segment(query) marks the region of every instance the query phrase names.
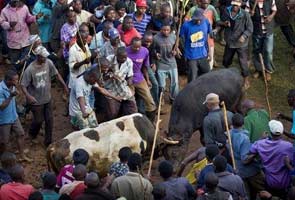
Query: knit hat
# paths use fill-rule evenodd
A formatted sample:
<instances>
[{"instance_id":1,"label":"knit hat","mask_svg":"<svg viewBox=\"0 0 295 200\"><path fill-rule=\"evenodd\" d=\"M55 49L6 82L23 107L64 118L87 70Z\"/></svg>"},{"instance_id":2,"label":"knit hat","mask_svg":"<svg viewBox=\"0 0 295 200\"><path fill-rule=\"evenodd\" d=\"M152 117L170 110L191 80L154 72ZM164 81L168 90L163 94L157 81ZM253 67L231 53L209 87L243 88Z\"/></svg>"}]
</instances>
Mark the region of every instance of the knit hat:
<instances>
[{"instance_id":1,"label":"knit hat","mask_svg":"<svg viewBox=\"0 0 295 200\"><path fill-rule=\"evenodd\" d=\"M89 157L89 156L88 152L83 149L78 149L74 151L73 156L73 160L75 165L79 164L83 164L86 165L88 161Z\"/></svg>"}]
</instances>

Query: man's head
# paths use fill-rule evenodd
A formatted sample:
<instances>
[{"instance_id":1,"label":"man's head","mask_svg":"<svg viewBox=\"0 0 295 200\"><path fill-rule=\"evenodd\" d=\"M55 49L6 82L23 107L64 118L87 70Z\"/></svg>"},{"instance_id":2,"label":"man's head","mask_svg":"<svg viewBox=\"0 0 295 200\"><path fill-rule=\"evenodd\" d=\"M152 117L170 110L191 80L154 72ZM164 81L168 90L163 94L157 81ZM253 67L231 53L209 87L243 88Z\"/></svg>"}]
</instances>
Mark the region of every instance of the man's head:
<instances>
[{"instance_id":1,"label":"man's head","mask_svg":"<svg viewBox=\"0 0 295 200\"><path fill-rule=\"evenodd\" d=\"M209 6L211 1L209 0L201 0L201 6L200 7L205 10L206 10L208 6Z\"/></svg>"},{"instance_id":2,"label":"man's head","mask_svg":"<svg viewBox=\"0 0 295 200\"><path fill-rule=\"evenodd\" d=\"M168 21L164 21L163 23L160 31L161 33L164 37L168 37L170 35L171 31L171 27L169 22Z\"/></svg>"},{"instance_id":3,"label":"man's head","mask_svg":"<svg viewBox=\"0 0 295 200\"><path fill-rule=\"evenodd\" d=\"M45 189L54 190L55 186L56 186L57 180L56 175L52 172L46 172L41 175L41 176L43 184L43 188Z\"/></svg>"},{"instance_id":4,"label":"man's head","mask_svg":"<svg viewBox=\"0 0 295 200\"><path fill-rule=\"evenodd\" d=\"M169 161L165 160L163 161L159 164L158 170L160 174L160 175L163 179L167 179L171 177L173 174L173 166Z\"/></svg>"},{"instance_id":5,"label":"man's head","mask_svg":"<svg viewBox=\"0 0 295 200\"><path fill-rule=\"evenodd\" d=\"M111 68L111 64L109 60L104 57L100 57L99 59L100 69L102 74L104 74L108 73Z\"/></svg>"},{"instance_id":6,"label":"man's head","mask_svg":"<svg viewBox=\"0 0 295 200\"><path fill-rule=\"evenodd\" d=\"M213 163L215 170L216 173L224 172L226 170L227 164L227 160L224 156L220 155L218 155L213 159Z\"/></svg>"},{"instance_id":7,"label":"man's head","mask_svg":"<svg viewBox=\"0 0 295 200\"><path fill-rule=\"evenodd\" d=\"M86 44L87 42L87 40L89 36L89 28L87 24L86 23L82 23L79 27L79 31L78 35L79 33L81 37L83 43L81 44ZM79 39L79 36L78 37Z\"/></svg>"},{"instance_id":8,"label":"man's head","mask_svg":"<svg viewBox=\"0 0 295 200\"><path fill-rule=\"evenodd\" d=\"M160 13L163 18L167 18L171 16L171 8L169 3L165 3L161 5L160 9Z\"/></svg>"},{"instance_id":9,"label":"man's head","mask_svg":"<svg viewBox=\"0 0 295 200\"><path fill-rule=\"evenodd\" d=\"M116 46L120 44L120 35L117 29L116 28L113 28L109 29L109 34L110 42L112 46Z\"/></svg>"},{"instance_id":10,"label":"man's head","mask_svg":"<svg viewBox=\"0 0 295 200\"><path fill-rule=\"evenodd\" d=\"M234 128L241 128L244 124L244 118L241 114L237 113L235 113L232 118L232 124Z\"/></svg>"},{"instance_id":11,"label":"man's head","mask_svg":"<svg viewBox=\"0 0 295 200\"><path fill-rule=\"evenodd\" d=\"M119 154L118 157L120 158L120 162L126 163L131 155L132 153L132 149L131 151L130 147L124 147L119 150Z\"/></svg>"},{"instance_id":12,"label":"man's head","mask_svg":"<svg viewBox=\"0 0 295 200\"><path fill-rule=\"evenodd\" d=\"M283 124L279 121L275 120L271 120L270 122L269 120L268 126L269 124L270 131L273 138L280 138L284 131L284 129Z\"/></svg>"},{"instance_id":13,"label":"man's head","mask_svg":"<svg viewBox=\"0 0 295 200\"><path fill-rule=\"evenodd\" d=\"M82 8L82 1L80 0L73 0L73 8L75 12L79 14L80 12L81 14Z\"/></svg>"},{"instance_id":14,"label":"man's head","mask_svg":"<svg viewBox=\"0 0 295 200\"><path fill-rule=\"evenodd\" d=\"M98 79L100 75L98 70L95 66L94 68L89 68L85 71L84 76L83 74L84 79L88 84L93 85L96 83L97 83Z\"/></svg>"},{"instance_id":15,"label":"man's head","mask_svg":"<svg viewBox=\"0 0 295 200\"><path fill-rule=\"evenodd\" d=\"M9 3L10 6L13 7L19 7L21 4L20 0L11 0Z\"/></svg>"},{"instance_id":16,"label":"man's head","mask_svg":"<svg viewBox=\"0 0 295 200\"><path fill-rule=\"evenodd\" d=\"M205 102L204 100L203 104L207 104L206 105L209 110L211 110L219 105L220 102L219 97L217 94L213 93L209 93L206 97Z\"/></svg>"},{"instance_id":17,"label":"man's head","mask_svg":"<svg viewBox=\"0 0 295 200\"><path fill-rule=\"evenodd\" d=\"M115 8L120 18L124 16L126 13L126 7L127 9L125 2L121 1L118 1L115 6Z\"/></svg>"},{"instance_id":18,"label":"man's head","mask_svg":"<svg viewBox=\"0 0 295 200\"><path fill-rule=\"evenodd\" d=\"M245 115L246 115L248 111L254 108L255 108L255 102L249 99L245 99L247 100L244 100L241 104L242 113Z\"/></svg>"},{"instance_id":19,"label":"man's head","mask_svg":"<svg viewBox=\"0 0 295 200\"><path fill-rule=\"evenodd\" d=\"M295 89L290 89L292 90L289 90L287 97L288 102L289 106L294 107L295 107Z\"/></svg>"},{"instance_id":20,"label":"man's head","mask_svg":"<svg viewBox=\"0 0 295 200\"><path fill-rule=\"evenodd\" d=\"M217 175L213 172L210 172L206 174L205 177L205 185L208 190L214 190L217 186L219 182Z\"/></svg>"},{"instance_id":21,"label":"man's head","mask_svg":"<svg viewBox=\"0 0 295 200\"><path fill-rule=\"evenodd\" d=\"M73 155L73 159L74 165L83 164L83 165L87 165L89 159L89 155L88 152L83 149L78 149L74 151Z\"/></svg>"},{"instance_id":22,"label":"man's head","mask_svg":"<svg viewBox=\"0 0 295 200\"><path fill-rule=\"evenodd\" d=\"M217 145L213 144L209 144L208 146L207 144L205 151L206 157L209 162L212 162L215 157L219 154L219 149Z\"/></svg>"},{"instance_id":23,"label":"man's head","mask_svg":"<svg viewBox=\"0 0 295 200\"><path fill-rule=\"evenodd\" d=\"M238 12L242 4L242 0L232 0L231 3L232 7L232 11L237 12Z\"/></svg>"},{"instance_id":24,"label":"man's head","mask_svg":"<svg viewBox=\"0 0 295 200\"><path fill-rule=\"evenodd\" d=\"M131 30L134 26L133 20L132 17L127 15L127 16L124 17L122 25L123 30L126 31Z\"/></svg>"},{"instance_id":25,"label":"man's head","mask_svg":"<svg viewBox=\"0 0 295 200\"><path fill-rule=\"evenodd\" d=\"M46 48L42 46L38 46L34 51L34 53L37 57L36 59L38 64L40 65L45 63L48 56L50 55Z\"/></svg>"},{"instance_id":26,"label":"man's head","mask_svg":"<svg viewBox=\"0 0 295 200\"><path fill-rule=\"evenodd\" d=\"M147 48L148 48L152 45L153 39L153 35L151 31L147 31L147 33L146 31L142 39L142 45Z\"/></svg>"},{"instance_id":27,"label":"man's head","mask_svg":"<svg viewBox=\"0 0 295 200\"><path fill-rule=\"evenodd\" d=\"M98 188L100 184L100 180L98 174L94 172L91 172L87 174L84 183L85 181L85 185L88 187L86 188L94 188L92 189Z\"/></svg>"},{"instance_id":28,"label":"man's head","mask_svg":"<svg viewBox=\"0 0 295 200\"><path fill-rule=\"evenodd\" d=\"M141 154L136 153L132 153L129 158L128 161L128 163L127 163L130 170L131 171L136 172L141 169L142 163L142 159L140 155Z\"/></svg>"},{"instance_id":29,"label":"man's head","mask_svg":"<svg viewBox=\"0 0 295 200\"><path fill-rule=\"evenodd\" d=\"M57 2L62 5L65 5L67 2L67 0L58 0Z\"/></svg>"},{"instance_id":30,"label":"man's head","mask_svg":"<svg viewBox=\"0 0 295 200\"><path fill-rule=\"evenodd\" d=\"M8 70L5 74L4 81L5 79L5 83L8 87L15 86L17 85L19 77L16 71L12 70Z\"/></svg>"},{"instance_id":31,"label":"man's head","mask_svg":"<svg viewBox=\"0 0 295 200\"><path fill-rule=\"evenodd\" d=\"M71 10L68 10L67 15L67 22L71 25L75 24L76 22L76 15L75 11Z\"/></svg>"},{"instance_id":32,"label":"man's head","mask_svg":"<svg viewBox=\"0 0 295 200\"><path fill-rule=\"evenodd\" d=\"M34 46L32 46L32 51L34 51L37 47L42 45L42 43L41 39L39 35L35 34L36 35L31 35L29 38L29 43Z\"/></svg>"},{"instance_id":33,"label":"man's head","mask_svg":"<svg viewBox=\"0 0 295 200\"><path fill-rule=\"evenodd\" d=\"M142 15L145 14L145 13L147 9L147 4L146 0L137 0L136 3L137 13Z\"/></svg>"},{"instance_id":34,"label":"man's head","mask_svg":"<svg viewBox=\"0 0 295 200\"><path fill-rule=\"evenodd\" d=\"M43 200L43 196L41 192L40 191L36 191L32 193L31 193L28 198L28 200Z\"/></svg>"},{"instance_id":35,"label":"man's head","mask_svg":"<svg viewBox=\"0 0 295 200\"><path fill-rule=\"evenodd\" d=\"M106 8L104 12L105 19L109 21L113 21L111 22L115 21L116 17L116 13L115 9L111 6L110 6Z\"/></svg>"},{"instance_id":36,"label":"man's head","mask_svg":"<svg viewBox=\"0 0 295 200\"><path fill-rule=\"evenodd\" d=\"M142 46L141 38L137 37L134 37L131 42L131 48L133 52L138 52Z\"/></svg>"},{"instance_id":37,"label":"man's head","mask_svg":"<svg viewBox=\"0 0 295 200\"><path fill-rule=\"evenodd\" d=\"M1 158L1 165L3 169L8 169L16 165L17 162L16 155L10 152L6 152L2 153L0 160Z\"/></svg>"},{"instance_id":38,"label":"man's head","mask_svg":"<svg viewBox=\"0 0 295 200\"><path fill-rule=\"evenodd\" d=\"M109 37L109 30L113 28L114 27L113 22L109 21L105 21L103 24L103 31L102 29L104 36Z\"/></svg>"},{"instance_id":39,"label":"man's head","mask_svg":"<svg viewBox=\"0 0 295 200\"><path fill-rule=\"evenodd\" d=\"M9 171L9 174L11 178L14 182L23 182L24 180L24 168L19 164L15 164L17 165L12 166Z\"/></svg>"},{"instance_id":40,"label":"man's head","mask_svg":"<svg viewBox=\"0 0 295 200\"><path fill-rule=\"evenodd\" d=\"M204 14L204 10L200 8L196 8L196 9L193 14L192 19L194 22L194 23L198 24L202 24L200 23L205 19Z\"/></svg>"},{"instance_id":41,"label":"man's head","mask_svg":"<svg viewBox=\"0 0 295 200\"><path fill-rule=\"evenodd\" d=\"M79 165L76 165L73 171L73 177L74 177L76 181L84 181L85 178L87 174L87 171L86 166L82 164L77 164Z\"/></svg>"},{"instance_id":42,"label":"man's head","mask_svg":"<svg viewBox=\"0 0 295 200\"><path fill-rule=\"evenodd\" d=\"M123 63L126 62L127 58L127 52L125 47L119 47L116 52L117 61L120 65L121 64Z\"/></svg>"}]
</instances>

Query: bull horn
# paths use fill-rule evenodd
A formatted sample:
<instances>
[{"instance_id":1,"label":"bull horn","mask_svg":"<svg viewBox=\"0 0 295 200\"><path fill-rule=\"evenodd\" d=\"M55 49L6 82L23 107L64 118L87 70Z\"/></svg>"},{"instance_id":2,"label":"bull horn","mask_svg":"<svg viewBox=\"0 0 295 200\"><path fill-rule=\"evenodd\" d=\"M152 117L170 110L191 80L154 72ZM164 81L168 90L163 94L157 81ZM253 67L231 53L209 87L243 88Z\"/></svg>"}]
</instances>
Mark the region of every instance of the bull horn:
<instances>
[{"instance_id":1,"label":"bull horn","mask_svg":"<svg viewBox=\"0 0 295 200\"><path fill-rule=\"evenodd\" d=\"M171 140L162 136L159 137L164 141L164 143L168 144L175 145L179 143L179 141L177 141Z\"/></svg>"}]
</instances>

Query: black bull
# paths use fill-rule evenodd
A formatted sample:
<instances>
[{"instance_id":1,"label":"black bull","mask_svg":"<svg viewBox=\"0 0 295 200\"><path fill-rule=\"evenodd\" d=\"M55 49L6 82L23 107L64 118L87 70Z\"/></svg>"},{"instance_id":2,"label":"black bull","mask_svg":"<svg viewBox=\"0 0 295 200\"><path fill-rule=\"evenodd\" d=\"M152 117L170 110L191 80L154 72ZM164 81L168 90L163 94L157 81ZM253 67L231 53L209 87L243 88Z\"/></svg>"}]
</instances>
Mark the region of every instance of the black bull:
<instances>
[{"instance_id":1,"label":"black bull","mask_svg":"<svg viewBox=\"0 0 295 200\"><path fill-rule=\"evenodd\" d=\"M202 134L202 126L204 118L208 112L205 105L203 103L207 94L211 93L215 93L220 96L220 100L225 102L228 110L233 111L239 110L240 104L243 97L243 79L237 69L232 68L230 69L224 69L213 71L202 76L188 84L179 94L176 98L173 104L170 116L169 129L167 136L173 140L177 140L180 141L178 145L169 146L164 153L165 158L171 161L177 168L185 153L186 153L189 141L192 135L196 131L200 131Z\"/></svg>"}]
</instances>

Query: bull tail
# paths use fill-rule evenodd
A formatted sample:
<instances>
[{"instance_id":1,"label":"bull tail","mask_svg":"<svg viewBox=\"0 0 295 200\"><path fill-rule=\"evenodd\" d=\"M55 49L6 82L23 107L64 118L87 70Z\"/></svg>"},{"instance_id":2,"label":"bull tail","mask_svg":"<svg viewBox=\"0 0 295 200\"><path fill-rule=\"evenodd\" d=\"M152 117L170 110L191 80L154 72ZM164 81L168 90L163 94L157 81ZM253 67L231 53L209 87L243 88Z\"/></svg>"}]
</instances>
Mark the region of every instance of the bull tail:
<instances>
[{"instance_id":1,"label":"bull tail","mask_svg":"<svg viewBox=\"0 0 295 200\"><path fill-rule=\"evenodd\" d=\"M51 144L47 149L46 154L47 163L48 171L53 171L57 174L59 173L59 169L58 171L56 164L55 166L53 159L54 149Z\"/></svg>"}]
</instances>

